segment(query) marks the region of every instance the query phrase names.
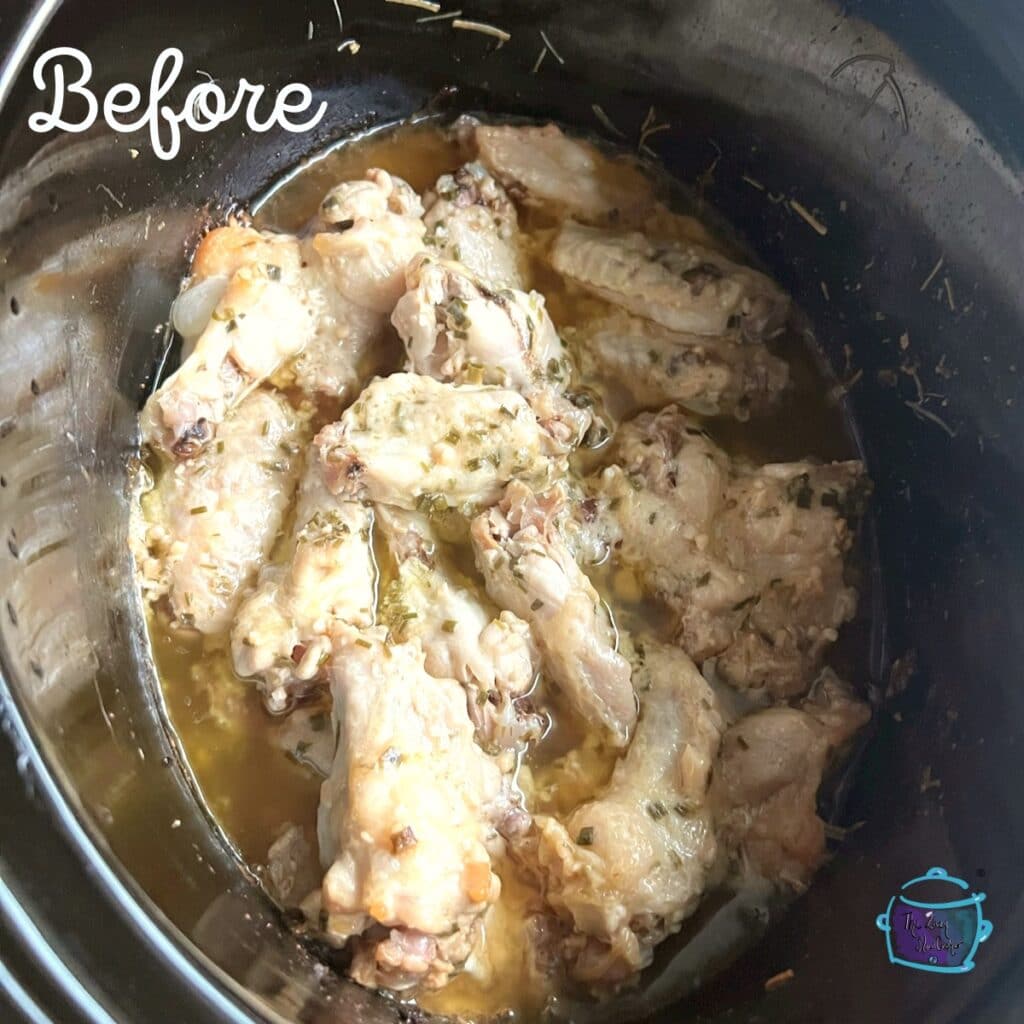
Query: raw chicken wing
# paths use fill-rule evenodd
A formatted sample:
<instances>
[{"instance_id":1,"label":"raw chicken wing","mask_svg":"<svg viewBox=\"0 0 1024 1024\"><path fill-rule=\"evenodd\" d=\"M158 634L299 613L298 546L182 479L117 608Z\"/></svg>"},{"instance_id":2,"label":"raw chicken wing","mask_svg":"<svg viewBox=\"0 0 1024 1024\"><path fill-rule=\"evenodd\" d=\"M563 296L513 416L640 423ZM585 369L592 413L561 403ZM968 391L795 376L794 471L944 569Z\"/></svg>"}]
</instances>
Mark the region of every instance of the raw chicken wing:
<instances>
[{"instance_id":1,"label":"raw chicken wing","mask_svg":"<svg viewBox=\"0 0 1024 1024\"><path fill-rule=\"evenodd\" d=\"M300 467L299 446L303 433L301 419L282 399L261 390L250 395L223 423L216 443L203 449L195 458L166 467L158 486L146 542L155 565L143 565L143 574L161 580L152 597L166 591L176 621L208 634L226 630L243 591L269 553L291 499Z\"/></svg>"},{"instance_id":2,"label":"raw chicken wing","mask_svg":"<svg viewBox=\"0 0 1024 1024\"><path fill-rule=\"evenodd\" d=\"M472 524L471 532L477 565L493 601L529 622L541 648L545 673L558 686L573 709L592 725L606 729L615 745L624 746L628 741L637 713L629 663L617 650L617 636L606 609L590 581L580 569L561 532L560 524L566 497L559 487L539 496L521 482L510 484L500 505L479 516Z\"/></svg>"}]
</instances>

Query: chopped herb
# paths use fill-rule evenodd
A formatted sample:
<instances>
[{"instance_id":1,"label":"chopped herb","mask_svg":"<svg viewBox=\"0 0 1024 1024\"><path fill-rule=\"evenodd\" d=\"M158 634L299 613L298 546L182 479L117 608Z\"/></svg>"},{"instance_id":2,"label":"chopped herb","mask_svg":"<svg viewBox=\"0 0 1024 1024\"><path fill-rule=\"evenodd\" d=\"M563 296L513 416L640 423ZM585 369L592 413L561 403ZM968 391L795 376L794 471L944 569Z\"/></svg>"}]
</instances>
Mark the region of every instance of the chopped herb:
<instances>
[{"instance_id":1,"label":"chopped herb","mask_svg":"<svg viewBox=\"0 0 1024 1024\"><path fill-rule=\"evenodd\" d=\"M789 481L786 490L786 495L789 500L794 501L798 508L810 509L814 493L810 483L808 474L803 473Z\"/></svg>"},{"instance_id":2,"label":"chopped herb","mask_svg":"<svg viewBox=\"0 0 1024 1024\"><path fill-rule=\"evenodd\" d=\"M502 405L498 408L502 415L506 416L507 418L514 419L516 414L510 410L507 406Z\"/></svg>"},{"instance_id":3,"label":"chopped herb","mask_svg":"<svg viewBox=\"0 0 1024 1024\"><path fill-rule=\"evenodd\" d=\"M368 649L372 648L372 644L369 642L361 638L358 638L354 641L357 645Z\"/></svg>"},{"instance_id":4,"label":"chopped herb","mask_svg":"<svg viewBox=\"0 0 1024 1024\"><path fill-rule=\"evenodd\" d=\"M454 633L457 627L457 621L453 619L446 619L442 624L442 630L448 634Z\"/></svg>"},{"instance_id":5,"label":"chopped herb","mask_svg":"<svg viewBox=\"0 0 1024 1024\"><path fill-rule=\"evenodd\" d=\"M218 454L223 454L225 447L223 440L217 442L216 450Z\"/></svg>"},{"instance_id":6,"label":"chopped herb","mask_svg":"<svg viewBox=\"0 0 1024 1024\"><path fill-rule=\"evenodd\" d=\"M268 278L273 281L281 281L282 271L280 266L272 264L266 264L266 273Z\"/></svg>"},{"instance_id":7,"label":"chopped herb","mask_svg":"<svg viewBox=\"0 0 1024 1024\"><path fill-rule=\"evenodd\" d=\"M471 472L474 472L480 469L483 463L483 459L479 457L473 457L467 460L466 465L467 469Z\"/></svg>"},{"instance_id":8,"label":"chopped herb","mask_svg":"<svg viewBox=\"0 0 1024 1024\"><path fill-rule=\"evenodd\" d=\"M264 420L262 424L261 432L262 436L268 436L270 428L269 420Z\"/></svg>"},{"instance_id":9,"label":"chopped herb","mask_svg":"<svg viewBox=\"0 0 1024 1024\"><path fill-rule=\"evenodd\" d=\"M646 811L651 818L656 821L660 820L666 816L667 812L664 804L659 801L654 801L646 804Z\"/></svg>"},{"instance_id":10,"label":"chopped herb","mask_svg":"<svg viewBox=\"0 0 1024 1024\"><path fill-rule=\"evenodd\" d=\"M792 980L795 976L795 972L791 967L766 980L764 984L764 988L766 992L770 992Z\"/></svg>"},{"instance_id":11,"label":"chopped herb","mask_svg":"<svg viewBox=\"0 0 1024 1024\"><path fill-rule=\"evenodd\" d=\"M451 428L442 440L452 445L456 445L461 439L461 435L457 429Z\"/></svg>"},{"instance_id":12,"label":"chopped herb","mask_svg":"<svg viewBox=\"0 0 1024 1024\"><path fill-rule=\"evenodd\" d=\"M448 507L445 497L441 494L435 493L425 492L416 498L416 510L421 513L427 515L438 515L446 511Z\"/></svg>"},{"instance_id":13,"label":"chopped herb","mask_svg":"<svg viewBox=\"0 0 1024 1024\"><path fill-rule=\"evenodd\" d=\"M588 826L581 829L576 839L576 844L580 846L589 846L593 845L595 834L595 828Z\"/></svg>"},{"instance_id":14,"label":"chopped herb","mask_svg":"<svg viewBox=\"0 0 1024 1024\"><path fill-rule=\"evenodd\" d=\"M463 328L470 326L470 320L466 314L467 304L464 300L456 298L448 304L446 312L451 318L456 327Z\"/></svg>"},{"instance_id":15,"label":"chopped herb","mask_svg":"<svg viewBox=\"0 0 1024 1024\"><path fill-rule=\"evenodd\" d=\"M194 516L204 514L208 512L208 507L204 505L199 505L201 506L196 506L190 509L190 515Z\"/></svg>"},{"instance_id":16,"label":"chopped herb","mask_svg":"<svg viewBox=\"0 0 1024 1024\"><path fill-rule=\"evenodd\" d=\"M655 523L657 516L657 512L651 512L648 518L648 522L651 526Z\"/></svg>"},{"instance_id":17,"label":"chopped herb","mask_svg":"<svg viewBox=\"0 0 1024 1024\"><path fill-rule=\"evenodd\" d=\"M405 850L416 845L417 839L412 828L407 826L392 835L391 840L392 849L395 854L399 854Z\"/></svg>"},{"instance_id":18,"label":"chopped herb","mask_svg":"<svg viewBox=\"0 0 1024 1024\"><path fill-rule=\"evenodd\" d=\"M232 318L227 324L225 329L228 334L238 329L238 322L236 318Z\"/></svg>"},{"instance_id":19,"label":"chopped herb","mask_svg":"<svg viewBox=\"0 0 1024 1024\"><path fill-rule=\"evenodd\" d=\"M697 580L695 584L696 587L703 587L707 585L710 581L711 577L711 572L709 571L701 575Z\"/></svg>"},{"instance_id":20,"label":"chopped herb","mask_svg":"<svg viewBox=\"0 0 1024 1024\"><path fill-rule=\"evenodd\" d=\"M533 601L530 606L532 611L537 611L544 606L544 602L538 598Z\"/></svg>"}]
</instances>

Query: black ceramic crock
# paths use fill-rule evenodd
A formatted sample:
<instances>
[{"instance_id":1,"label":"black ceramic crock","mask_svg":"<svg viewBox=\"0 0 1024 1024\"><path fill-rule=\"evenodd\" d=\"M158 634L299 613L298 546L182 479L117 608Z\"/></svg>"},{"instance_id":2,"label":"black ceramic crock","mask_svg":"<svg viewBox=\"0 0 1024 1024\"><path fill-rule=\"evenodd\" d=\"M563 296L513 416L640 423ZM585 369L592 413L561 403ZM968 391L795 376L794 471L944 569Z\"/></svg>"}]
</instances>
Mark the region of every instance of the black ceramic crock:
<instances>
[{"instance_id":1,"label":"black ceramic crock","mask_svg":"<svg viewBox=\"0 0 1024 1024\"><path fill-rule=\"evenodd\" d=\"M126 465L136 445L135 413L167 351L166 312L199 231L235 203L248 204L298 161L353 133L419 113L473 109L556 119L616 142L594 105L634 143L650 106L673 127L649 140L668 169L726 215L808 314L822 355L845 386L844 402L876 485L868 540L874 573L868 679L879 711L842 814L860 823L810 889L749 950L684 999L667 995L653 1019L745 1022L1010 1021L1024 1017L1023 772L1024 553L1018 504L1024 495L1022 122L1024 13L1013 1L599 0L564 5L536 0L474 0L464 14L510 31L505 46L395 3L340 0L343 32L332 0L182 2L5 1L0 10L0 587L0 1020L165 1022L293 1020L355 1024L411 1015L331 975L294 939L198 805L161 717L126 545ZM248 133L237 121L203 137L188 136L176 161L157 161L143 136L31 134L26 118L44 104L29 75L36 55L58 45L78 46L92 58L98 85L145 80L163 46L185 51L185 88L202 72L224 83L306 81L330 104L322 124L305 135ZM995 928L970 973L949 977L892 965L875 921L902 884L937 865L986 894L985 915ZM543 28L559 53L533 72ZM791 981L765 992L765 980L791 968ZM791 199L813 213L825 235L800 216ZM337 50L347 36L362 44L357 55Z\"/></svg>"}]
</instances>

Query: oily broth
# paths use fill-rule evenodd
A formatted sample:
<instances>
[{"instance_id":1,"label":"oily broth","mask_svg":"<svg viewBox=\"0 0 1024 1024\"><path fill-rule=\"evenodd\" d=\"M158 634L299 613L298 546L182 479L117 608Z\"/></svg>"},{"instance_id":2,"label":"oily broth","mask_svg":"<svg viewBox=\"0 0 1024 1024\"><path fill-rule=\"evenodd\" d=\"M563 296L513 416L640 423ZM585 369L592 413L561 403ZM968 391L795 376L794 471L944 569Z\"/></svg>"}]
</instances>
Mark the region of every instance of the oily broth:
<instances>
[{"instance_id":1,"label":"oily broth","mask_svg":"<svg viewBox=\"0 0 1024 1024\"><path fill-rule=\"evenodd\" d=\"M169 716L209 810L249 866L262 873L270 845L291 824L300 826L313 852L321 776L309 766L287 720L266 714L256 688L233 674L227 635L202 638L171 626L159 607L149 618L153 652ZM334 185L376 166L402 176L421 193L461 163L458 147L436 123L422 123L379 132L336 148L298 169L264 198L253 217L257 227L297 232L309 222L324 194ZM520 1019L535 1019L550 993L539 989L526 964L526 920L539 905L537 892L517 866L506 859L495 867L502 880L502 897L486 921L490 969L466 970L439 992L422 995L418 1002L429 1011L455 1015L490 1016L510 1009ZM790 361L793 388L776 411L758 418L756 429L730 419L706 419L705 428L729 452L763 460L856 457L836 405L828 399L829 386L803 340L794 331L772 345ZM533 696L552 721L545 735L519 766L518 782L536 811L560 814L598 793L611 775L617 754L560 710L557 696L548 692L541 679ZM565 285L543 259L555 224L542 210L522 209L521 228L528 234L527 259L531 286L544 294L555 326L571 341L572 328L608 309L607 303ZM668 639L671 635L666 612L644 596L634 573L606 562L587 571L618 625ZM615 422L642 410L615 381L582 381L595 398L595 411ZM462 575L476 579L465 521L456 517L440 524L445 557ZM379 594L385 590L395 571L389 555L375 530ZM588 473L603 463L606 445L574 457L575 471ZM623 181L639 173L631 159L611 162L605 172ZM692 234L693 228L683 217L677 226ZM712 911L704 909L693 921L708 920Z\"/></svg>"}]
</instances>

